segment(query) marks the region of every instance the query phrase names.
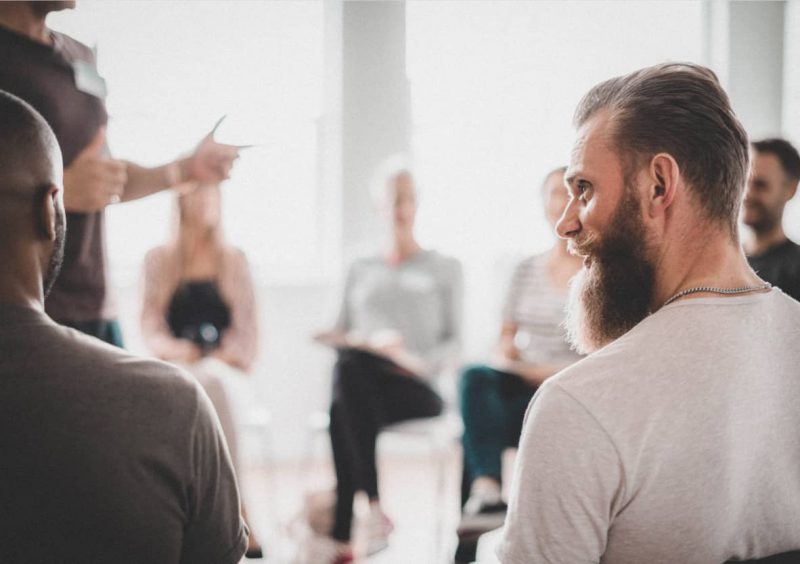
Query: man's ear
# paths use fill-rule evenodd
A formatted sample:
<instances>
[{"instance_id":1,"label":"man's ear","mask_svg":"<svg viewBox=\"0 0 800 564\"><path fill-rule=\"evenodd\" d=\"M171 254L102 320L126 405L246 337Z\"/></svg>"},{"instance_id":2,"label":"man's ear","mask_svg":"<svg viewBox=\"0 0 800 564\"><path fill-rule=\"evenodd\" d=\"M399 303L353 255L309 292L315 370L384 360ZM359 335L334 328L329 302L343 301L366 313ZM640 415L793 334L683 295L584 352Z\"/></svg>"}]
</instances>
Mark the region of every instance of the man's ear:
<instances>
[{"instance_id":1,"label":"man's ear","mask_svg":"<svg viewBox=\"0 0 800 564\"><path fill-rule=\"evenodd\" d=\"M679 166L673 157L667 153L659 153L652 157L648 171L648 182L646 203L649 216L654 217L663 214L673 201L681 181Z\"/></svg>"},{"instance_id":2,"label":"man's ear","mask_svg":"<svg viewBox=\"0 0 800 564\"><path fill-rule=\"evenodd\" d=\"M785 200L787 202L794 198L798 188L798 181L793 179L789 179L786 191L786 195Z\"/></svg>"},{"instance_id":3,"label":"man's ear","mask_svg":"<svg viewBox=\"0 0 800 564\"><path fill-rule=\"evenodd\" d=\"M41 235L51 241L55 241L57 234L57 217L60 212L59 207L60 190L55 184L43 186L40 192L40 202L39 211L36 218L38 229Z\"/></svg>"}]
</instances>

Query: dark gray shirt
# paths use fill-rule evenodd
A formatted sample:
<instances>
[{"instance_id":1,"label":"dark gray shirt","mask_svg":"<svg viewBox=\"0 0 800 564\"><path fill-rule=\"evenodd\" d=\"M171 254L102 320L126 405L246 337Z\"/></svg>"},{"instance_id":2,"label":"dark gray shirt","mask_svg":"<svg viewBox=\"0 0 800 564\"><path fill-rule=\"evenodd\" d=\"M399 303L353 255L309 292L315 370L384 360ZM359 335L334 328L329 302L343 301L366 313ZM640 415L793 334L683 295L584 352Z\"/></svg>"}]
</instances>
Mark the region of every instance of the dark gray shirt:
<instances>
[{"instance_id":1,"label":"dark gray shirt","mask_svg":"<svg viewBox=\"0 0 800 564\"><path fill-rule=\"evenodd\" d=\"M137 357L54 323L44 314L28 308L0 305L0 562L154 564L222 564L238 562L246 547L247 531L240 518L239 497L230 459L215 413L206 395L192 378L169 364Z\"/></svg>"}]
</instances>

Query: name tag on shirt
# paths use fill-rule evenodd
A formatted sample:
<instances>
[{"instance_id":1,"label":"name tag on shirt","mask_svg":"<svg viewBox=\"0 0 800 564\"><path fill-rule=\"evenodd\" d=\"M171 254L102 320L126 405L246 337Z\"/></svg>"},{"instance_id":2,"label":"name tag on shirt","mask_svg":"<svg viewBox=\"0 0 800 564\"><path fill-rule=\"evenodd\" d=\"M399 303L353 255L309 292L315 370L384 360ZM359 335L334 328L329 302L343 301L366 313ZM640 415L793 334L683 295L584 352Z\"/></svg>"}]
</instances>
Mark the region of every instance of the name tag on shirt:
<instances>
[{"instance_id":1,"label":"name tag on shirt","mask_svg":"<svg viewBox=\"0 0 800 564\"><path fill-rule=\"evenodd\" d=\"M94 66L87 62L78 60L72 63L76 86L79 91L89 94L101 99L105 98L107 94L107 89L105 80L100 76Z\"/></svg>"}]
</instances>

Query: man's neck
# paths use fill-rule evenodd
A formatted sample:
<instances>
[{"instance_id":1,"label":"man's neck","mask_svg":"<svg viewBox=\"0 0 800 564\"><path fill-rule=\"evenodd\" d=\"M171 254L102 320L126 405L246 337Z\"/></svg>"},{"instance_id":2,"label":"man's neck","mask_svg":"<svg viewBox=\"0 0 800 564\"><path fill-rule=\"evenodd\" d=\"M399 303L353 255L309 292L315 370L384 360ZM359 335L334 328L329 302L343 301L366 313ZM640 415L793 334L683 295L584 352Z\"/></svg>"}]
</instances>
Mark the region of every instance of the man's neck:
<instances>
[{"instance_id":1,"label":"man's neck","mask_svg":"<svg viewBox=\"0 0 800 564\"><path fill-rule=\"evenodd\" d=\"M779 224L774 228L764 232L758 232L752 229L749 230L749 236L745 241L745 250L748 256L757 256L765 253L771 248L780 244L786 241L786 236L781 224Z\"/></svg>"},{"instance_id":2,"label":"man's neck","mask_svg":"<svg viewBox=\"0 0 800 564\"><path fill-rule=\"evenodd\" d=\"M763 282L750 267L740 245L727 234L717 228L694 229L681 239L681 244L669 247L656 266L657 276L654 303L650 305L654 311L660 308L666 301L679 292L693 288L706 287L718 289L728 289L760 286ZM686 298L698 297L721 296L713 292L700 292L692 294Z\"/></svg>"},{"instance_id":3,"label":"man's neck","mask_svg":"<svg viewBox=\"0 0 800 564\"><path fill-rule=\"evenodd\" d=\"M397 232L395 234L391 250L391 258L399 262L401 262L409 258L419 252L422 249L415 239L413 233L409 232Z\"/></svg>"},{"instance_id":4,"label":"man's neck","mask_svg":"<svg viewBox=\"0 0 800 564\"><path fill-rule=\"evenodd\" d=\"M35 41L48 45L52 43L50 32L46 25L46 16L38 14L29 5L17 2L11 3L0 2L0 26L10 29Z\"/></svg>"}]
</instances>

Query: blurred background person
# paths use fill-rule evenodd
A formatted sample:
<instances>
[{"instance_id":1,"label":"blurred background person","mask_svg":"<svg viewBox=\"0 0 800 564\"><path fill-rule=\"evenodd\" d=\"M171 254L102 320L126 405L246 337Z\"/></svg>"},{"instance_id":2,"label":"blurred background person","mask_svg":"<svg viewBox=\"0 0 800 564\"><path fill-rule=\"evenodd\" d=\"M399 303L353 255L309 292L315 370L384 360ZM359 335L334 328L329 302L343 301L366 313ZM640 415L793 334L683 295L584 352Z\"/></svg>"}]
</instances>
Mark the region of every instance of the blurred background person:
<instances>
[{"instance_id":1,"label":"blurred background person","mask_svg":"<svg viewBox=\"0 0 800 564\"><path fill-rule=\"evenodd\" d=\"M772 138L752 143L752 165L744 200L742 218L749 232L745 238L745 248L750 264L760 277L778 287L796 300L800 300L800 246L787 237L783 228L783 218L785 206L795 196L800 178L800 154L786 139Z\"/></svg>"},{"instance_id":2,"label":"blurred background person","mask_svg":"<svg viewBox=\"0 0 800 564\"><path fill-rule=\"evenodd\" d=\"M463 439L467 498L458 531L460 538L468 538L502 526L507 508L501 497L501 460L503 451L518 444L525 412L534 393L543 381L580 358L569 346L563 326L569 281L581 269L581 259L569 254L565 239L557 239L555 245L545 253L526 258L515 269L503 308L500 336L494 359L487 364L472 365L465 368L460 379L460 403L465 429ZM564 183L564 167L549 172L541 188L546 219L553 228L563 212L570 197Z\"/></svg>"},{"instance_id":3,"label":"blurred background person","mask_svg":"<svg viewBox=\"0 0 800 564\"><path fill-rule=\"evenodd\" d=\"M190 155L164 165L150 168L111 158L105 131L108 120L105 103L106 91L105 81L97 72L94 51L67 35L49 29L45 22L49 13L75 7L75 1L0 2L0 88L21 97L40 112L55 132L64 160L64 201L67 214L67 232L63 268L46 302L47 312L54 320L118 346L123 344L121 332L109 294L106 265L104 210L108 205L137 199L186 182L216 183L226 179L238 154L237 147L215 143L212 133L203 138Z\"/></svg>"},{"instance_id":4,"label":"blurred background person","mask_svg":"<svg viewBox=\"0 0 800 564\"><path fill-rule=\"evenodd\" d=\"M204 185L176 197L176 218L172 240L165 245L152 249L145 258L143 277L144 296L141 320L142 335L151 353L158 358L184 366L193 374L204 388L216 409L241 484L241 464L235 418L225 386L225 380L244 378L256 358L258 338L257 311L252 279L247 260L242 251L226 243L221 226L221 196L219 185ZM251 529L247 555L260 558L261 548Z\"/></svg>"},{"instance_id":5,"label":"blurred background person","mask_svg":"<svg viewBox=\"0 0 800 564\"><path fill-rule=\"evenodd\" d=\"M337 483L337 497L331 539L319 538L321 556L319 562L347 562L352 560L351 533L354 494L364 490L370 501L367 554L386 548L393 525L380 506L375 454L377 435L384 426L405 420L440 415L444 401L434 389L433 380L449 360L453 360L461 347L462 273L460 263L455 259L421 247L414 235L419 196L410 168L395 158L384 164L376 175L373 195L390 228L389 247L380 255L355 261L347 275L340 313L334 328L315 337L317 341L338 349L338 358L334 368L333 393L330 415L330 430Z\"/></svg>"}]
</instances>

